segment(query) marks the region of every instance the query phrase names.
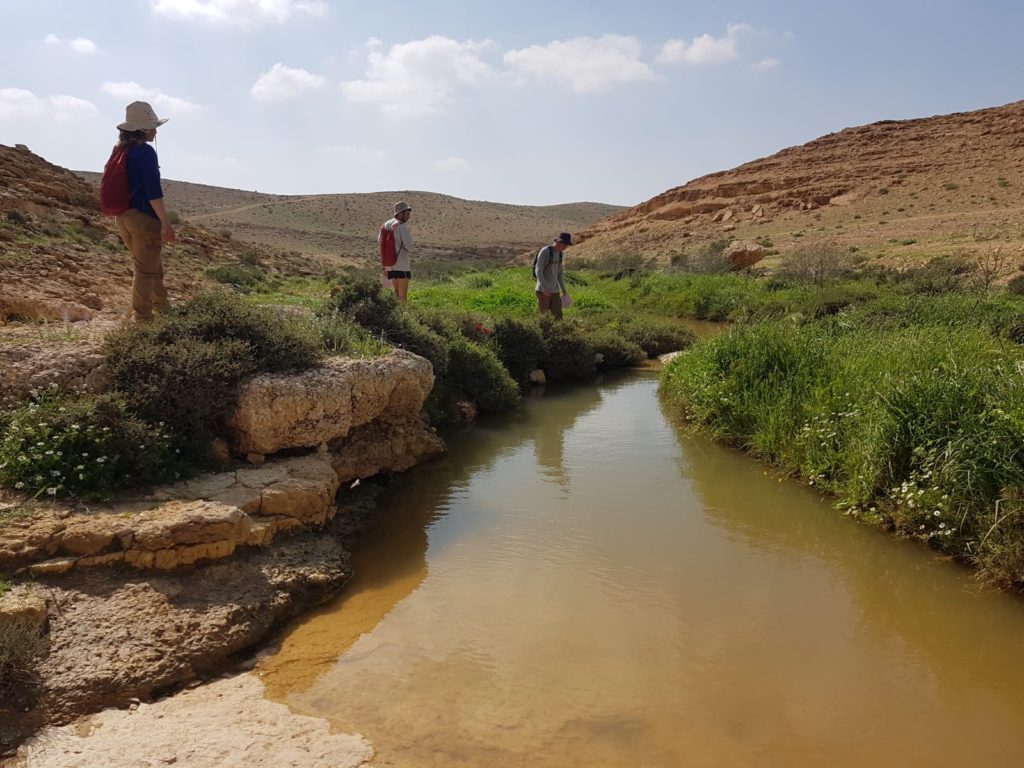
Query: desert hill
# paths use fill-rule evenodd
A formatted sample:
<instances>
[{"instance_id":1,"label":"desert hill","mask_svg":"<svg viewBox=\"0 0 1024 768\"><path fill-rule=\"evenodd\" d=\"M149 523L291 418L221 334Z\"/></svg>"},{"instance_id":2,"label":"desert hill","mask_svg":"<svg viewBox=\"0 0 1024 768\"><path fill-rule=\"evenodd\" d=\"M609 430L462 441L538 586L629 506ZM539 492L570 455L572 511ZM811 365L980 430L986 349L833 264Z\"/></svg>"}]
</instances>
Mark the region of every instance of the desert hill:
<instances>
[{"instance_id":1,"label":"desert hill","mask_svg":"<svg viewBox=\"0 0 1024 768\"><path fill-rule=\"evenodd\" d=\"M640 205L604 219L583 232L573 255L592 258L631 254L656 255L664 259L718 239L758 240L782 254L803 246L834 244L844 249L857 249L863 256L890 259L920 259L960 251L968 255L998 248L1017 254L1024 246L1024 105L1023 101L996 108L906 121L887 121L843 130L729 170L705 176L665 192Z\"/></svg>"},{"instance_id":2,"label":"desert hill","mask_svg":"<svg viewBox=\"0 0 1024 768\"><path fill-rule=\"evenodd\" d=\"M404 200L414 207L412 230L421 255L439 258L510 257L544 244L560 231L579 231L603 217L621 211L621 207L596 203L574 203L551 206L525 206L466 200L436 193L409 191L298 196L259 193L170 180L163 181L167 205L185 220L219 232L230 232L235 239L332 259L365 263L375 253L377 233L382 222L390 216L395 201ZM78 175L97 185L99 174L82 172Z\"/></svg>"}]
</instances>

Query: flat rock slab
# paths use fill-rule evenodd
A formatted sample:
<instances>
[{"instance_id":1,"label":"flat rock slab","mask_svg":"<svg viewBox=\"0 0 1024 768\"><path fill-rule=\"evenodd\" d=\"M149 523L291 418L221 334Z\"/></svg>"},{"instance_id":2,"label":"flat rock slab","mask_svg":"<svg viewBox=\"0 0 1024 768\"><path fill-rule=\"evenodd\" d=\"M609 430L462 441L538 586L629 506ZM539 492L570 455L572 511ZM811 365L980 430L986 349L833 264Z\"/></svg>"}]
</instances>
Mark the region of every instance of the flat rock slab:
<instances>
[{"instance_id":1,"label":"flat rock slab","mask_svg":"<svg viewBox=\"0 0 1024 768\"><path fill-rule=\"evenodd\" d=\"M31 768L109 768L113 766L186 766L190 768L281 768L286 765L307 768L358 768L368 765L374 754L371 744L361 736L331 732L328 721L293 713L286 706L265 700L263 684L252 674L223 679L151 704L142 704L127 710L106 710L63 727L47 729L22 748L19 755Z\"/></svg>"}]
</instances>

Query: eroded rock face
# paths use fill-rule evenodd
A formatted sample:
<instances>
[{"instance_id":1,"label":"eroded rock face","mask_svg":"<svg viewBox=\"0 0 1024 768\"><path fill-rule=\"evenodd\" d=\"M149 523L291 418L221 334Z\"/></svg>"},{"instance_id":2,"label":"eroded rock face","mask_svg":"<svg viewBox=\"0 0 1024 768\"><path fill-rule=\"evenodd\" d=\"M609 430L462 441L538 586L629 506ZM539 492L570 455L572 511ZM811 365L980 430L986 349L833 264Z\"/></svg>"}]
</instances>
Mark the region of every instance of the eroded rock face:
<instances>
[{"instance_id":1,"label":"eroded rock face","mask_svg":"<svg viewBox=\"0 0 1024 768\"><path fill-rule=\"evenodd\" d=\"M228 420L229 440L238 455L254 454L268 455L289 448L315 447L346 436L352 429L375 420L394 421L419 412L433 385L432 367L427 360L403 350L396 350L385 357L367 360L331 359L319 367L300 374L267 374L255 376L244 383L240 390L237 408Z\"/></svg>"},{"instance_id":2,"label":"eroded rock face","mask_svg":"<svg viewBox=\"0 0 1024 768\"><path fill-rule=\"evenodd\" d=\"M445 451L444 442L417 416L410 416L400 422L384 424L374 422L352 430L346 438L333 442L330 447L330 459L333 470L342 484L358 478L365 478L384 472L402 472L420 462Z\"/></svg>"},{"instance_id":3,"label":"eroded rock face","mask_svg":"<svg viewBox=\"0 0 1024 768\"><path fill-rule=\"evenodd\" d=\"M58 343L0 346L0 405L26 399L33 389L44 389L54 383L62 391L77 389L95 393L105 391L109 385L106 362L101 341L78 341Z\"/></svg>"}]
</instances>

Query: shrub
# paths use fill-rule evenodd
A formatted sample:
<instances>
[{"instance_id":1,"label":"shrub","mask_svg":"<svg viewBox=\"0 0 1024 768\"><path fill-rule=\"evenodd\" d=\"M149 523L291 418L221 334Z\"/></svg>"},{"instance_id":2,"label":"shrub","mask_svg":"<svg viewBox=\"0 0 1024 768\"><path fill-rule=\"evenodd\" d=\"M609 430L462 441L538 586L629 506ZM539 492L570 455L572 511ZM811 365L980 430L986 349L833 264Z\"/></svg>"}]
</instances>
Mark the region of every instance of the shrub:
<instances>
[{"instance_id":1,"label":"shrub","mask_svg":"<svg viewBox=\"0 0 1024 768\"><path fill-rule=\"evenodd\" d=\"M406 307L400 305L394 295L383 291L378 280L360 275L334 290L334 294L321 314L337 313L350 319L369 331L381 341L405 349L428 359L433 365L435 377L443 377L448 361L446 344L440 335L424 324Z\"/></svg>"},{"instance_id":2,"label":"shrub","mask_svg":"<svg viewBox=\"0 0 1024 768\"><path fill-rule=\"evenodd\" d=\"M229 284L246 292L263 284L265 280L264 274L254 267L240 264L227 264L205 270L205 274L212 279L223 284Z\"/></svg>"},{"instance_id":3,"label":"shrub","mask_svg":"<svg viewBox=\"0 0 1024 768\"><path fill-rule=\"evenodd\" d=\"M710 275L728 273L731 269L731 265L725 257L725 251L732 241L728 239L720 239L703 245L691 254L682 252L673 256L671 260L672 266L679 271L694 274Z\"/></svg>"},{"instance_id":4,"label":"shrub","mask_svg":"<svg viewBox=\"0 0 1024 768\"><path fill-rule=\"evenodd\" d=\"M172 449L170 434L161 426L150 426L129 413L122 398L114 394L70 396L51 388L5 415L0 443L0 484L37 495L46 492L52 495L96 496L127 487L153 484L173 479L182 473L182 464Z\"/></svg>"},{"instance_id":5,"label":"shrub","mask_svg":"<svg viewBox=\"0 0 1024 768\"><path fill-rule=\"evenodd\" d=\"M588 339L600 357L599 367L603 369L629 367L639 364L648 357L640 346L623 337L620 333L612 329L602 329L588 334Z\"/></svg>"},{"instance_id":6,"label":"shrub","mask_svg":"<svg viewBox=\"0 0 1024 768\"><path fill-rule=\"evenodd\" d=\"M623 324L621 329L622 333L627 340L637 345L643 350L647 357L653 358L666 353L686 349L696 340L694 334L687 329L676 324L645 319L636 319Z\"/></svg>"},{"instance_id":7,"label":"shrub","mask_svg":"<svg viewBox=\"0 0 1024 768\"><path fill-rule=\"evenodd\" d=\"M172 210L167 212L169 222L173 225L178 225L182 223L182 219L180 215L177 211Z\"/></svg>"},{"instance_id":8,"label":"shrub","mask_svg":"<svg viewBox=\"0 0 1024 768\"><path fill-rule=\"evenodd\" d=\"M21 689L23 693L27 682L32 678L34 661L43 651L45 642L40 632L40 627L38 623L27 618L19 618L1 617L0 622L0 692L5 700L16 690Z\"/></svg>"},{"instance_id":9,"label":"shrub","mask_svg":"<svg viewBox=\"0 0 1024 768\"><path fill-rule=\"evenodd\" d=\"M210 293L176 306L148 323L126 326L107 337L108 360L114 388L121 393L132 411L153 424L163 420L183 446L187 446L191 460L202 462L218 418L231 409L240 380L253 373L303 369L314 365L323 354L320 341L311 325L296 319L284 319L266 309L246 304L241 298L223 293Z\"/></svg>"},{"instance_id":10,"label":"shrub","mask_svg":"<svg viewBox=\"0 0 1024 768\"><path fill-rule=\"evenodd\" d=\"M557 321L544 316L539 322L545 346L545 356L542 362L542 366L548 378L552 380L586 378L595 372L596 351L579 325L571 321Z\"/></svg>"},{"instance_id":11,"label":"shrub","mask_svg":"<svg viewBox=\"0 0 1024 768\"><path fill-rule=\"evenodd\" d=\"M851 272L852 265L849 252L834 245L823 245L821 246L798 248L783 258L779 273L800 281L818 283L836 279Z\"/></svg>"},{"instance_id":12,"label":"shrub","mask_svg":"<svg viewBox=\"0 0 1024 768\"><path fill-rule=\"evenodd\" d=\"M1017 275L1009 280L1006 285L1007 292L1013 295L1019 296L1024 295L1024 275Z\"/></svg>"},{"instance_id":13,"label":"shrub","mask_svg":"<svg viewBox=\"0 0 1024 768\"><path fill-rule=\"evenodd\" d=\"M976 264L968 258L958 255L936 257L928 261L925 265L909 269L899 274L898 281L906 291L917 293L938 294L964 290L967 286L968 277L976 270Z\"/></svg>"},{"instance_id":14,"label":"shrub","mask_svg":"<svg viewBox=\"0 0 1024 768\"><path fill-rule=\"evenodd\" d=\"M527 383L531 372L539 367L546 354L545 342L540 327L539 319L530 319L500 318L494 322L491 343L502 363L512 377L521 384Z\"/></svg>"},{"instance_id":15,"label":"shrub","mask_svg":"<svg viewBox=\"0 0 1024 768\"><path fill-rule=\"evenodd\" d=\"M454 338L448 346L449 365L446 378L448 386L471 397L481 411L494 412L516 407L519 402L519 394L517 385L503 366L494 351L486 347L463 338Z\"/></svg>"}]
</instances>

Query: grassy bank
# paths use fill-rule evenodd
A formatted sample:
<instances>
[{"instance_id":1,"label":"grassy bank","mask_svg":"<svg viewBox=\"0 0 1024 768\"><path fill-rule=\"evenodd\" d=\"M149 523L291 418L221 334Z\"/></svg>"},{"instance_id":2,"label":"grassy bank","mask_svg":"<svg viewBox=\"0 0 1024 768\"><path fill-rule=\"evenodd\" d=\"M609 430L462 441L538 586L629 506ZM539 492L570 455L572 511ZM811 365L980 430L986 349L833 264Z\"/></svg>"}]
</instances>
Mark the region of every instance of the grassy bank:
<instances>
[{"instance_id":1,"label":"grassy bank","mask_svg":"<svg viewBox=\"0 0 1024 768\"><path fill-rule=\"evenodd\" d=\"M761 294L752 292L733 316L746 319L726 334L699 344L664 370L662 384L663 396L694 424L833 493L849 514L883 523L976 566L994 582L1024 589L1024 347L1024 303L1017 296L995 291L958 290L955 284L940 291L919 292L913 284L861 280L791 286Z\"/></svg>"}]
</instances>

